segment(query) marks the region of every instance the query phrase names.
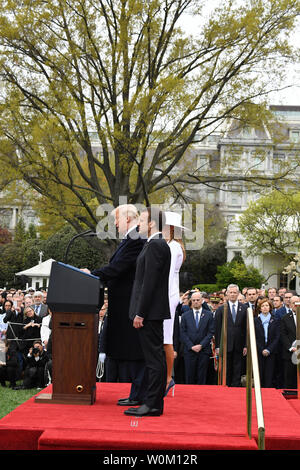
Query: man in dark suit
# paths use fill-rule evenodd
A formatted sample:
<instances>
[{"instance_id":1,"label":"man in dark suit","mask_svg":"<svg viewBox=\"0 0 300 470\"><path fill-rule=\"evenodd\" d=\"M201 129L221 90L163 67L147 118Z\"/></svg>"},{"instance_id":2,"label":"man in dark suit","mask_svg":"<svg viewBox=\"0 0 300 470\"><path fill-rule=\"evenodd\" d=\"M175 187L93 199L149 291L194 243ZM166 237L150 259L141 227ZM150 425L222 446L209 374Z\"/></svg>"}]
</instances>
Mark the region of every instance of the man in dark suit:
<instances>
[{"instance_id":1,"label":"man in dark suit","mask_svg":"<svg viewBox=\"0 0 300 470\"><path fill-rule=\"evenodd\" d=\"M105 340L106 348L105 352L106 356L106 382L118 381L132 383L129 397L122 398L118 401L118 405L128 406L139 404L142 394L142 383L145 371L144 359L137 331L132 327L132 323L129 319L129 309L131 293L134 280L137 258L143 247L145 241L141 238L137 229L138 215L137 209L132 205L121 205L114 210L112 214L115 219L115 224L119 232L123 237L122 241L107 265L93 271L92 274L97 276L108 286L108 308L106 318L106 335Z\"/></svg>"},{"instance_id":2,"label":"man in dark suit","mask_svg":"<svg viewBox=\"0 0 300 470\"><path fill-rule=\"evenodd\" d=\"M156 208L152 208L142 212L140 216L139 227L141 235L148 236L147 241L137 260L136 274L131 299L129 316L133 322L133 327L138 331L146 365L147 377L147 389L141 406L137 408L130 408L125 411L125 415L142 416L160 416L163 412L163 399L165 394L167 369L163 343L163 320L170 318L170 311L168 290L171 255L170 249L161 232L165 222L165 214Z\"/></svg>"},{"instance_id":3,"label":"man in dark suit","mask_svg":"<svg viewBox=\"0 0 300 470\"><path fill-rule=\"evenodd\" d=\"M254 313L255 311L256 301L258 297L257 289L252 287L248 287L246 293L246 302L245 304L247 308L251 307Z\"/></svg>"},{"instance_id":4,"label":"man in dark suit","mask_svg":"<svg viewBox=\"0 0 300 470\"><path fill-rule=\"evenodd\" d=\"M239 287L234 284L230 284L227 288L226 292L227 296L228 315L227 320L227 374L226 381L228 386L233 386L237 387L241 385L241 379L243 363L243 359L247 352L246 345L247 319L247 308L245 304L237 301L239 293ZM217 310L215 314L215 332L216 352L218 356L219 354L223 317L224 305L221 305Z\"/></svg>"},{"instance_id":5,"label":"man in dark suit","mask_svg":"<svg viewBox=\"0 0 300 470\"><path fill-rule=\"evenodd\" d=\"M273 299L273 308L272 313L275 317L276 319L281 320L282 317L287 313L286 309L283 305L283 299L281 296L277 295L275 295Z\"/></svg>"},{"instance_id":6,"label":"man in dark suit","mask_svg":"<svg viewBox=\"0 0 300 470\"><path fill-rule=\"evenodd\" d=\"M291 312L283 316L280 323L280 329L282 348L282 355L284 363L284 387L290 389L297 389L297 366L292 360L293 353L297 351L297 347L295 343L296 339L296 310L297 312L296 302L300 302L300 298L297 296L292 296L290 300L290 304Z\"/></svg>"},{"instance_id":7,"label":"man in dark suit","mask_svg":"<svg viewBox=\"0 0 300 470\"><path fill-rule=\"evenodd\" d=\"M41 318L42 318L48 314L48 307L47 305L43 303L43 295L41 291L36 291L33 296L34 303L33 307L36 314L37 315Z\"/></svg>"},{"instance_id":8,"label":"man in dark suit","mask_svg":"<svg viewBox=\"0 0 300 470\"><path fill-rule=\"evenodd\" d=\"M283 305L284 309L285 307L286 313L290 313L291 311L290 301L294 294L295 296L296 294L289 290L284 293Z\"/></svg>"},{"instance_id":9,"label":"man in dark suit","mask_svg":"<svg viewBox=\"0 0 300 470\"><path fill-rule=\"evenodd\" d=\"M276 355L275 366L275 387L280 389L284 387L284 364L282 350L282 343L281 338L279 338L278 351ZM272 313L279 322L279 329L280 327L280 322L283 316L288 312L283 304L283 297L278 294L276 294L273 299L273 308Z\"/></svg>"},{"instance_id":10,"label":"man in dark suit","mask_svg":"<svg viewBox=\"0 0 300 470\"><path fill-rule=\"evenodd\" d=\"M194 292L191 297L192 307L182 315L181 324L181 339L184 344L184 354L186 377L186 383L202 385L206 384L207 373L209 361L211 354L211 340L214 334L214 321L212 312L210 310L202 308L203 300L202 296L200 292Z\"/></svg>"}]
</instances>

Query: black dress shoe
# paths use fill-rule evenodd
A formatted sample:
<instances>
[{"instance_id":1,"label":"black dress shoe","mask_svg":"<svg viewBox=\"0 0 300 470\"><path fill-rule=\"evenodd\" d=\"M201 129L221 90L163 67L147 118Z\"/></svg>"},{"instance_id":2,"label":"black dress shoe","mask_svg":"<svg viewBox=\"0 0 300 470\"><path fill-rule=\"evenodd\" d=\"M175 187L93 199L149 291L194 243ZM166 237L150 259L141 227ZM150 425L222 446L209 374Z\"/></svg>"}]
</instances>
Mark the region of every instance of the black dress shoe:
<instances>
[{"instance_id":1,"label":"black dress shoe","mask_svg":"<svg viewBox=\"0 0 300 470\"><path fill-rule=\"evenodd\" d=\"M122 398L120 399L119 399L117 404L120 406L136 406L141 405L141 402L137 401L138 400L133 400L129 398Z\"/></svg>"},{"instance_id":2,"label":"black dress shoe","mask_svg":"<svg viewBox=\"0 0 300 470\"><path fill-rule=\"evenodd\" d=\"M162 411L156 408L151 408L149 407L145 404L144 404L137 408L128 408L130 409L124 411L124 414L131 416L141 417L148 416L160 416L162 413Z\"/></svg>"}]
</instances>

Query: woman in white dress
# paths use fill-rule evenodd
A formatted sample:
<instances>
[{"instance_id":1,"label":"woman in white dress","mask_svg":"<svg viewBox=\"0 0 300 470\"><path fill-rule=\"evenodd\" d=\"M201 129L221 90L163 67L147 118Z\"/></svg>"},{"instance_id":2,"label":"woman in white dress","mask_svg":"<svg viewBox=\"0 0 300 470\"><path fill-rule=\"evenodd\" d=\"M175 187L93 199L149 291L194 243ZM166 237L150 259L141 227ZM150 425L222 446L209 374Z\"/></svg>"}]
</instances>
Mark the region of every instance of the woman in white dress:
<instances>
[{"instance_id":1,"label":"woman in white dress","mask_svg":"<svg viewBox=\"0 0 300 470\"><path fill-rule=\"evenodd\" d=\"M180 214L170 212L166 212L166 224L163 231L164 236L169 245L171 253L171 261L169 279L169 299L171 318L164 321L164 347L167 365L167 383L165 396L171 389L174 396L175 383L172 376L174 358L173 337L174 325L175 311L180 299L179 280L179 274L181 266L185 259L185 251L183 242L180 234L178 238L178 229L182 230L184 228L181 224L181 218Z\"/></svg>"}]
</instances>

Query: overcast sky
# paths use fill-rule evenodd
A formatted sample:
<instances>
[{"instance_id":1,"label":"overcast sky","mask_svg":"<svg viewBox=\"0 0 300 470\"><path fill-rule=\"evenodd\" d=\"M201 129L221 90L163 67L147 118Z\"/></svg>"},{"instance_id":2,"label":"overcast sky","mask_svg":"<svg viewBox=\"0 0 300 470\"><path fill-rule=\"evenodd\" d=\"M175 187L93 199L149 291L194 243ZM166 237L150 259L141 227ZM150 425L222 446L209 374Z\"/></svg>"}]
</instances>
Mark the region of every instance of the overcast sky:
<instances>
[{"instance_id":1,"label":"overcast sky","mask_svg":"<svg viewBox=\"0 0 300 470\"><path fill-rule=\"evenodd\" d=\"M282 88L289 87L281 91L273 93L269 95L269 100L270 104L279 105L300 105L300 63L292 66L288 69L287 78L285 83L282 83ZM199 26L199 17L187 15L184 21L184 27L187 27L187 31L190 33L192 30L196 31ZM220 2L220 0L210 0L206 2L205 7L201 16L204 22L206 22L209 15ZM299 48L300 40L300 26L294 34L295 37L294 42Z\"/></svg>"}]
</instances>

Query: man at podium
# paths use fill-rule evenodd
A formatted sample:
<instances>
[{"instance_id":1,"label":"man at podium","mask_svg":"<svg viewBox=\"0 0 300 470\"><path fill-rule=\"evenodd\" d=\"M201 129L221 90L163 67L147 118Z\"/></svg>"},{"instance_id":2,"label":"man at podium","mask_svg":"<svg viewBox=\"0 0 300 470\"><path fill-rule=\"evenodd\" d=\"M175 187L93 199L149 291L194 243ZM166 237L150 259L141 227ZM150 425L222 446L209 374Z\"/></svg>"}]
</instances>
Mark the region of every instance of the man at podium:
<instances>
[{"instance_id":1,"label":"man at podium","mask_svg":"<svg viewBox=\"0 0 300 470\"><path fill-rule=\"evenodd\" d=\"M129 317L129 310L130 300L135 274L136 260L145 242L140 236L137 228L138 214L136 207L130 204L119 205L112 213L117 230L123 237L122 241L107 265L95 270L90 273L98 277L108 286L108 307L106 319L106 360L107 367L106 374L106 382L113 382L117 380L121 382L132 382L130 397L122 398L118 401L118 406L138 405L143 395L141 388L145 370L144 359L137 331L133 327Z\"/></svg>"}]
</instances>

